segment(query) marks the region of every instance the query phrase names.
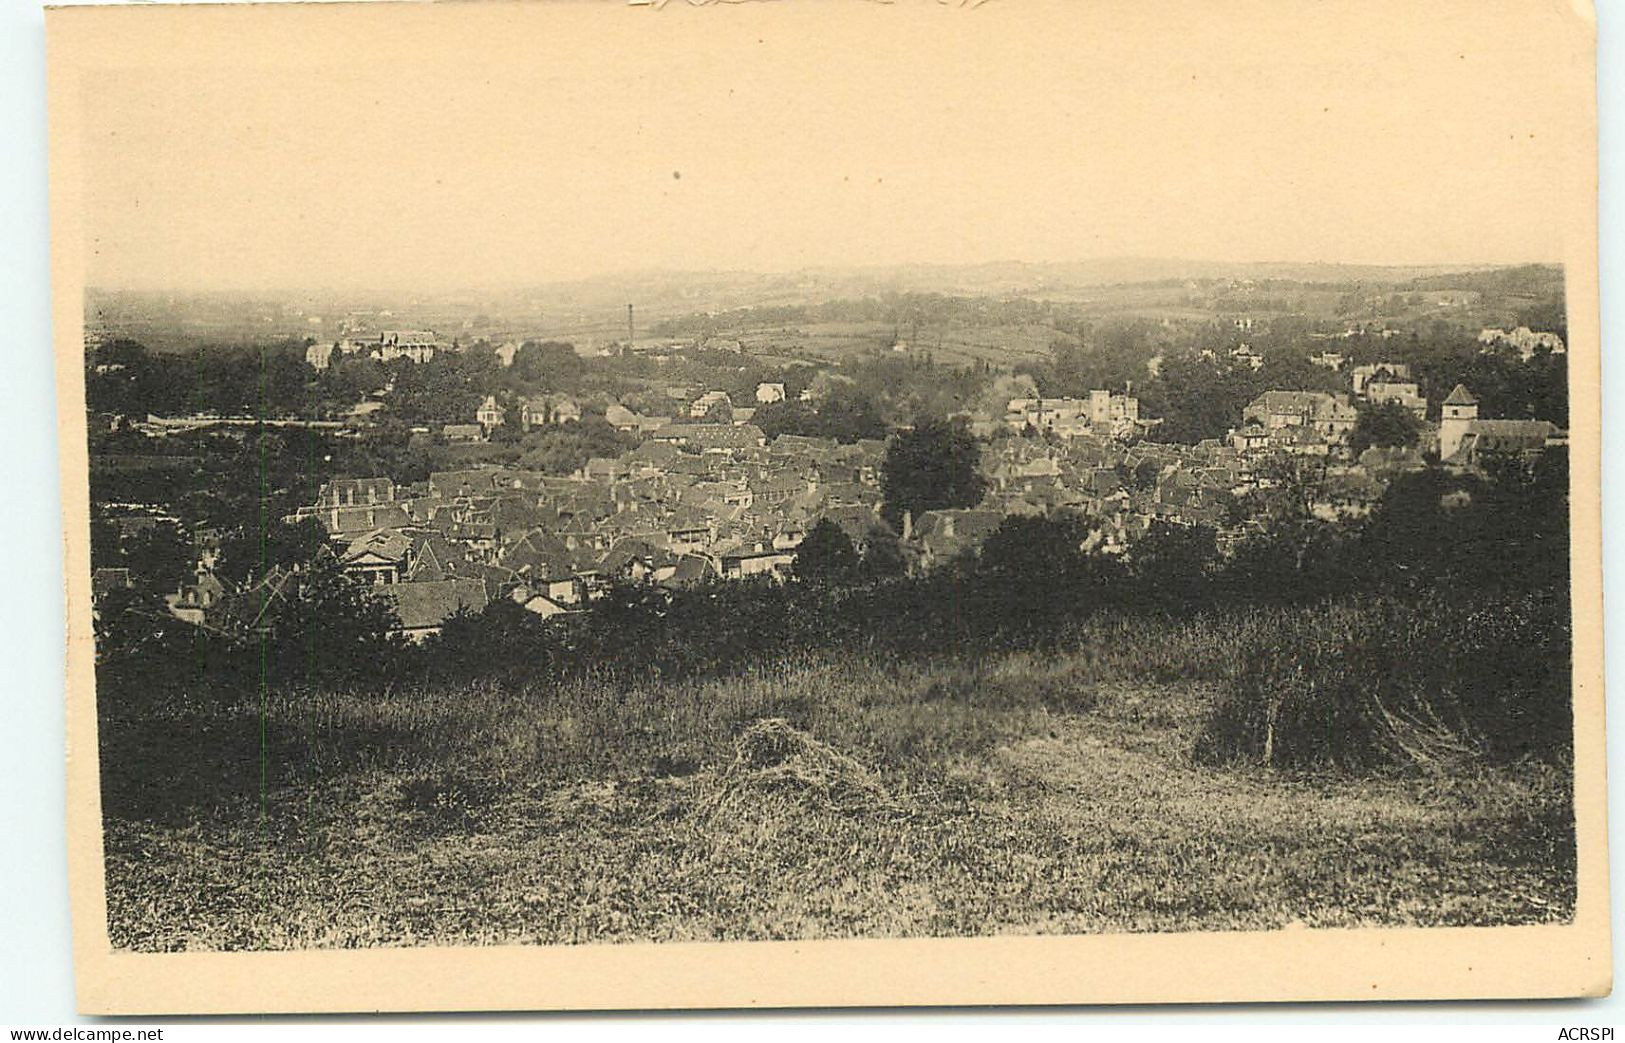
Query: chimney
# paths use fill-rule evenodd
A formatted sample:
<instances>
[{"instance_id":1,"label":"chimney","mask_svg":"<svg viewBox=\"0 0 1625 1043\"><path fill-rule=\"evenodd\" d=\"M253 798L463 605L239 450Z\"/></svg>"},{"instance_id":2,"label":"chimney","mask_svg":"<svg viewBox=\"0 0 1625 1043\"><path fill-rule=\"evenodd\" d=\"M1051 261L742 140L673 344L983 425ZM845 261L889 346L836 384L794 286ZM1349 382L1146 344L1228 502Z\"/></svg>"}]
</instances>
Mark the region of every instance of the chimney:
<instances>
[{"instance_id":1,"label":"chimney","mask_svg":"<svg viewBox=\"0 0 1625 1043\"><path fill-rule=\"evenodd\" d=\"M912 512L909 510L905 510L903 515L902 524L902 531L901 538L904 540L911 540L913 533L913 525Z\"/></svg>"}]
</instances>

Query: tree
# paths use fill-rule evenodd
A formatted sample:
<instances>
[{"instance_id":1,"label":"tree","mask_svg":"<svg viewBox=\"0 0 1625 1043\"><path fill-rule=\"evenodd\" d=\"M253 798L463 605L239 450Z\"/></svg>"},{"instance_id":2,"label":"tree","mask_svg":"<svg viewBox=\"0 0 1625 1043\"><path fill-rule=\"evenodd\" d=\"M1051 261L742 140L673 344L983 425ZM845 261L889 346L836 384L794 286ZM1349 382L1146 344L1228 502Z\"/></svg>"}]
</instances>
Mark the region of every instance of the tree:
<instances>
[{"instance_id":1,"label":"tree","mask_svg":"<svg viewBox=\"0 0 1625 1043\"><path fill-rule=\"evenodd\" d=\"M1091 389L1121 389L1126 383L1143 378L1147 373L1146 362L1158 352L1151 339L1152 326L1145 320L1113 320L1100 328L1086 330L1082 345L1060 340L1052 344L1049 372L1044 389L1051 396L1085 397Z\"/></svg>"},{"instance_id":2,"label":"tree","mask_svg":"<svg viewBox=\"0 0 1625 1043\"><path fill-rule=\"evenodd\" d=\"M1354 549L1363 572L1383 584L1413 592L1432 592L1489 587L1566 590L1569 566L1567 453L1554 447L1530 464L1517 457L1488 460L1484 475L1453 475L1437 467L1395 478L1360 533Z\"/></svg>"},{"instance_id":3,"label":"tree","mask_svg":"<svg viewBox=\"0 0 1625 1043\"><path fill-rule=\"evenodd\" d=\"M817 414L803 402L788 399L761 405L752 418L752 423L759 427L770 441L784 434L797 435L811 435L817 433L819 420Z\"/></svg>"},{"instance_id":4,"label":"tree","mask_svg":"<svg viewBox=\"0 0 1625 1043\"><path fill-rule=\"evenodd\" d=\"M1180 605L1196 602L1205 592L1206 582L1217 558L1215 532L1207 527L1174 525L1158 520L1132 548L1130 567L1137 595L1150 600Z\"/></svg>"},{"instance_id":5,"label":"tree","mask_svg":"<svg viewBox=\"0 0 1625 1043\"><path fill-rule=\"evenodd\" d=\"M554 341L537 342L525 341L515 355L511 369L511 376L524 385L531 387L544 387L556 391L575 391L585 367L583 361L571 344Z\"/></svg>"},{"instance_id":6,"label":"tree","mask_svg":"<svg viewBox=\"0 0 1625 1043\"><path fill-rule=\"evenodd\" d=\"M1065 620L1098 609L1118 572L1116 561L1084 550L1092 526L1084 517L1072 512L1056 512L1046 515L1008 515L982 544L973 560L961 562L966 581L960 587L960 597L995 628L1041 640L1056 633Z\"/></svg>"},{"instance_id":7,"label":"tree","mask_svg":"<svg viewBox=\"0 0 1625 1043\"><path fill-rule=\"evenodd\" d=\"M215 567L216 574L233 583L241 584L253 576L260 576L273 567L301 567L313 561L327 544L326 531L317 519L306 518L290 524L272 516L263 526L252 526L236 530L222 539Z\"/></svg>"},{"instance_id":8,"label":"tree","mask_svg":"<svg viewBox=\"0 0 1625 1043\"><path fill-rule=\"evenodd\" d=\"M91 547L91 562L94 567L117 567L122 563L123 557L121 542L118 530L114 523L98 511L93 500L93 511L90 521Z\"/></svg>"},{"instance_id":9,"label":"tree","mask_svg":"<svg viewBox=\"0 0 1625 1043\"><path fill-rule=\"evenodd\" d=\"M509 598L497 598L477 613L462 608L444 621L438 633L429 637L423 646L425 667L436 676L459 680L493 676L518 683L529 680L554 668L558 645L555 627Z\"/></svg>"},{"instance_id":10,"label":"tree","mask_svg":"<svg viewBox=\"0 0 1625 1043\"><path fill-rule=\"evenodd\" d=\"M1229 359L1207 359L1195 351L1168 354L1163 361L1159 379L1138 391L1143 413L1161 417L1163 422L1157 429L1157 438L1162 441L1192 444L1206 438L1223 438L1246 406L1264 387L1251 367L1232 365Z\"/></svg>"},{"instance_id":11,"label":"tree","mask_svg":"<svg viewBox=\"0 0 1625 1043\"><path fill-rule=\"evenodd\" d=\"M519 460L520 467L556 475L568 475L580 469L593 457L615 457L637 445L636 439L621 432L601 417L586 416L579 422L557 427L549 427L526 436L525 443L527 450Z\"/></svg>"},{"instance_id":12,"label":"tree","mask_svg":"<svg viewBox=\"0 0 1625 1043\"><path fill-rule=\"evenodd\" d=\"M817 413L819 421L815 433L842 443L851 443L864 439L883 439L888 429L873 399L868 395L848 385L834 384L819 404Z\"/></svg>"},{"instance_id":13,"label":"tree","mask_svg":"<svg viewBox=\"0 0 1625 1043\"><path fill-rule=\"evenodd\" d=\"M771 440L783 434L826 438L849 444L859 440L885 438L888 428L872 397L844 383L827 382L819 404L816 409L798 400L789 399L763 405L757 409L752 420Z\"/></svg>"},{"instance_id":14,"label":"tree","mask_svg":"<svg viewBox=\"0 0 1625 1043\"><path fill-rule=\"evenodd\" d=\"M820 520L807 534L797 549L792 568L794 577L807 582L818 583L837 582L852 576L858 568L859 556L847 534L837 525L826 518Z\"/></svg>"},{"instance_id":15,"label":"tree","mask_svg":"<svg viewBox=\"0 0 1625 1043\"><path fill-rule=\"evenodd\" d=\"M511 446L518 445L524 436L524 407L510 395L504 394L499 400L502 409L503 423L497 426L491 431L490 440L493 444Z\"/></svg>"},{"instance_id":16,"label":"tree","mask_svg":"<svg viewBox=\"0 0 1625 1043\"><path fill-rule=\"evenodd\" d=\"M1558 292L1520 310L1515 320L1517 325L1526 326L1532 330L1556 333L1567 342L1567 329L1565 300L1562 293Z\"/></svg>"},{"instance_id":17,"label":"tree","mask_svg":"<svg viewBox=\"0 0 1625 1043\"><path fill-rule=\"evenodd\" d=\"M882 467L883 516L895 527L900 525L905 514L917 515L927 510L972 507L981 500L987 483L978 468L980 452L976 441L964 424L933 418L921 421L913 429L899 432L890 441Z\"/></svg>"},{"instance_id":18,"label":"tree","mask_svg":"<svg viewBox=\"0 0 1625 1043\"><path fill-rule=\"evenodd\" d=\"M89 413L129 414L139 418L147 412L164 413L177 405L180 389L164 380L165 361L152 355L140 343L120 339L87 353L85 374L87 409Z\"/></svg>"},{"instance_id":19,"label":"tree","mask_svg":"<svg viewBox=\"0 0 1625 1043\"><path fill-rule=\"evenodd\" d=\"M169 612L160 593L133 588L109 590L97 597L93 616L98 690L107 692L111 697L106 706L128 711L163 687L182 679L209 659L195 655L194 642L207 643L207 634Z\"/></svg>"},{"instance_id":20,"label":"tree","mask_svg":"<svg viewBox=\"0 0 1625 1043\"><path fill-rule=\"evenodd\" d=\"M367 587L345 574L331 555L320 556L299 578L298 590L275 610L265 661L273 679L337 682L375 681L377 673L387 669L403 640L392 635L400 624L392 606Z\"/></svg>"},{"instance_id":21,"label":"tree","mask_svg":"<svg viewBox=\"0 0 1625 1043\"><path fill-rule=\"evenodd\" d=\"M1397 402L1365 404L1360 410L1356 423L1349 436L1350 447L1356 455L1371 447L1407 447L1415 444L1420 432L1420 423L1410 409Z\"/></svg>"},{"instance_id":22,"label":"tree","mask_svg":"<svg viewBox=\"0 0 1625 1043\"><path fill-rule=\"evenodd\" d=\"M1059 579L1066 581L1074 579L1084 559L1082 545L1088 534L1088 526L1081 517L1071 514L1046 515L1010 515L982 543L977 562L982 572L1025 585Z\"/></svg>"},{"instance_id":23,"label":"tree","mask_svg":"<svg viewBox=\"0 0 1625 1043\"><path fill-rule=\"evenodd\" d=\"M173 592L189 579L195 559L189 539L174 524L159 524L123 540L123 556L138 588L161 593Z\"/></svg>"},{"instance_id":24,"label":"tree","mask_svg":"<svg viewBox=\"0 0 1625 1043\"><path fill-rule=\"evenodd\" d=\"M894 534L888 533L882 538L870 538L862 553L861 570L866 577L877 580L887 579L901 575L906 569L906 562L903 556L901 544Z\"/></svg>"},{"instance_id":25,"label":"tree","mask_svg":"<svg viewBox=\"0 0 1625 1043\"><path fill-rule=\"evenodd\" d=\"M1338 559L1342 527L1316 517L1316 508L1327 500L1327 468L1324 457L1277 454L1255 464L1254 471L1262 486L1246 496L1244 506L1250 520L1258 525L1256 531L1235 550L1223 577L1237 595L1288 600L1326 591L1349 578Z\"/></svg>"},{"instance_id":26,"label":"tree","mask_svg":"<svg viewBox=\"0 0 1625 1043\"><path fill-rule=\"evenodd\" d=\"M389 411L408 423L434 425L471 422L484 397L495 390L500 381L499 364L494 355L484 357L443 352L436 354L428 363L415 363L406 359L396 359L383 367L393 383L388 400Z\"/></svg>"},{"instance_id":27,"label":"tree","mask_svg":"<svg viewBox=\"0 0 1625 1043\"><path fill-rule=\"evenodd\" d=\"M315 380L317 395L327 413L343 412L385 387L388 379L383 366L376 360L365 354L346 356L340 352L334 352L327 369L317 374Z\"/></svg>"}]
</instances>

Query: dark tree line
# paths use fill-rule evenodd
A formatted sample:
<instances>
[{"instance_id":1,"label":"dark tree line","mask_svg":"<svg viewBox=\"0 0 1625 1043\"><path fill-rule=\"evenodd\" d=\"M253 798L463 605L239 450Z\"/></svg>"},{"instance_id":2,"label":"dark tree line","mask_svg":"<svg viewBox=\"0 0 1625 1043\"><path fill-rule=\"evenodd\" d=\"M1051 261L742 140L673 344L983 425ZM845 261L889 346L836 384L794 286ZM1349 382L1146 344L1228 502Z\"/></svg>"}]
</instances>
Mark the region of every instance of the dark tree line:
<instances>
[{"instance_id":1,"label":"dark tree line","mask_svg":"<svg viewBox=\"0 0 1625 1043\"><path fill-rule=\"evenodd\" d=\"M176 354L156 354L134 341L117 340L87 355L86 390L87 410L92 414L115 414L141 419L150 413L160 415L207 413L235 416L281 417L306 413L320 397L310 368L304 360L304 342L285 342L249 349L234 347L203 347Z\"/></svg>"}]
</instances>

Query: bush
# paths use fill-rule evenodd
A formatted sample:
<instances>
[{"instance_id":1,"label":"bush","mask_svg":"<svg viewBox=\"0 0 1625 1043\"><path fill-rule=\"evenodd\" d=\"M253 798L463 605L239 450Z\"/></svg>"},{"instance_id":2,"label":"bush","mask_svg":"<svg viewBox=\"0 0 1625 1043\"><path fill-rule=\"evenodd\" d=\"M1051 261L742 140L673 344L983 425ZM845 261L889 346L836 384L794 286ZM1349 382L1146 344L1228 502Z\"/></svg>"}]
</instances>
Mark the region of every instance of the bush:
<instances>
[{"instance_id":1,"label":"bush","mask_svg":"<svg viewBox=\"0 0 1625 1043\"><path fill-rule=\"evenodd\" d=\"M842 581L853 576L859 567L859 556L851 540L842 529L825 517L810 530L797 549L792 569L796 579L814 583Z\"/></svg>"}]
</instances>

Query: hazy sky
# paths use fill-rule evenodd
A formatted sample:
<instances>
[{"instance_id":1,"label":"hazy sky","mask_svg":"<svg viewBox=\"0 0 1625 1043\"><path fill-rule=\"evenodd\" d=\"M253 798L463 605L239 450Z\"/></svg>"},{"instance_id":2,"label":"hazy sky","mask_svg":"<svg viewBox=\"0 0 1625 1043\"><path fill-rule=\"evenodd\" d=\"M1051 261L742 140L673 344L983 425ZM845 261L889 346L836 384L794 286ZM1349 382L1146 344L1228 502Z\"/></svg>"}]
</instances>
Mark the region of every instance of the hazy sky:
<instances>
[{"instance_id":1,"label":"hazy sky","mask_svg":"<svg viewBox=\"0 0 1625 1043\"><path fill-rule=\"evenodd\" d=\"M188 288L439 288L548 281L637 268L782 270L806 266L1141 256L1381 263L1502 262L1561 259L1564 239L1553 209L1587 174L1563 145L1583 122L1587 35L1562 3L1266 3L1062 4L994 0L974 10L905 0L891 6L834 0L699 8L674 0L661 10L612 3L310 6L180 11L141 7L109 11L84 89L85 218L92 285Z\"/></svg>"}]
</instances>

